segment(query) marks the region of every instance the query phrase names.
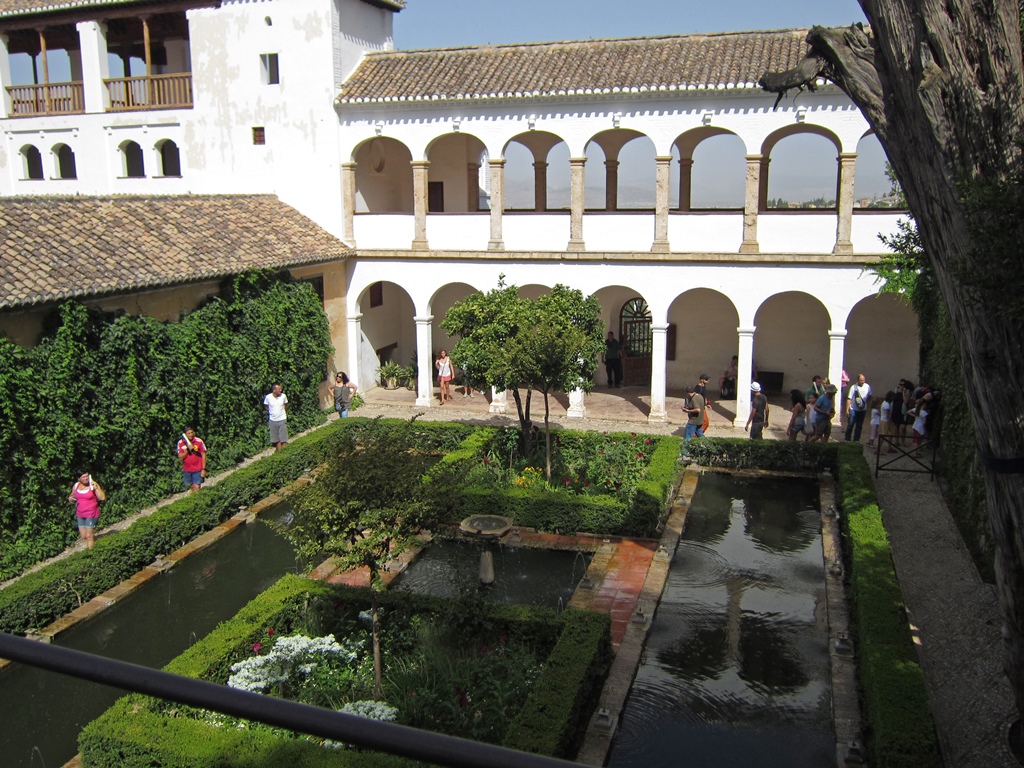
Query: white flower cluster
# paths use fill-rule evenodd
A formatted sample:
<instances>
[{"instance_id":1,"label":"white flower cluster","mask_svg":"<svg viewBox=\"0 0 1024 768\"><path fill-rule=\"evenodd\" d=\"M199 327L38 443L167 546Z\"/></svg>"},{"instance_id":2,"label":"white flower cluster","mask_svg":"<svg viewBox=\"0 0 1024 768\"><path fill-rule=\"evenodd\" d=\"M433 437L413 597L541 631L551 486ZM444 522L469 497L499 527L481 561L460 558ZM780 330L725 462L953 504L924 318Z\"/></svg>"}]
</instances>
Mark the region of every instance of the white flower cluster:
<instances>
[{"instance_id":1,"label":"white flower cluster","mask_svg":"<svg viewBox=\"0 0 1024 768\"><path fill-rule=\"evenodd\" d=\"M342 713L355 715L369 719L387 722L394 722L398 717L398 709L383 702L371 700L362 700L344 704L338 711ZM323 746L328 748L343 749L347 747L346 743L329 740L324 740Z\"/></svg>"},{"instance_id":2,"label":"white flower cluster","mask_svg":"<svg viewBox=\"0 0 1024 768\"><path fill-rule=\"evenodd\" d=\"M363 643L357 641L346 641L344 646L336 641L333 635L311 638L301 635L278 637L267 655L250 657L231 666L232 674L228 681L228 686L252 692L264 692L271 686L288 682L295 673L308 676L317 668L318 663L331 656L339 657L347 663L354 662Z\"/></svg>"}]
</instances>

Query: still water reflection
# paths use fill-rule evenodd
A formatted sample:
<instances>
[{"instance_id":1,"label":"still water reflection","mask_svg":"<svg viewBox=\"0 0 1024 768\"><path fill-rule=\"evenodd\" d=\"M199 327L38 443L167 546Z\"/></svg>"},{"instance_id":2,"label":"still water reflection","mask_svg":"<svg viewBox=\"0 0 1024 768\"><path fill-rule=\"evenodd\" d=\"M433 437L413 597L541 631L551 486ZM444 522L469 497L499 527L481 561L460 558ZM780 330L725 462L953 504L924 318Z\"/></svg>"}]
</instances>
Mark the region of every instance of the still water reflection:
<instances>
[{"instance_id":1,"label":"still water reflection","mask_svg":"<svg viewBox=\"0 0 1024 768\"><path fill-rule=\"evenodd\" d=\"M568 603L577 585L586 573L592 554L574 551L550 550L451 540L434 540L392 584L392 589L454 598L464 594L478 594L486 599L507 604L524 604L539 607L558 608ZM479 583L480 555L484 546L493 547L495 579L493 584L484 586Z\"/></svg>"},{"instance_id":2,"label":"still water reflection","mask_svg":"<svg viewBox=\"0 0 1024 768\"><path fill-rule=\"evenodd\" d=\"M242 527L215 544L185 560L87 622L59 636L54 644L153 668L162 667L280 578L287 571L297 571L293 547L263 522ZM17 664L0 673L0 760L1 768L54 768L62 765L77 753L77 736L82 727L105 711L124 691ZM281 517L289 511L285 504L277 506L269 517Z\"/></svg>"},{"instance_id":3,"label":"still water reflection","mask_svg":"<svg viewBox=\"0 0 1024 768\"><path fill-rule=\"evenodd\" d=\"M750 479L709 473L700 479L666 585L608 762L612 767L700 766L835 766L835 751L830 712L829 668L817 484L808 480Z\"/></svg>"}]
</instances>

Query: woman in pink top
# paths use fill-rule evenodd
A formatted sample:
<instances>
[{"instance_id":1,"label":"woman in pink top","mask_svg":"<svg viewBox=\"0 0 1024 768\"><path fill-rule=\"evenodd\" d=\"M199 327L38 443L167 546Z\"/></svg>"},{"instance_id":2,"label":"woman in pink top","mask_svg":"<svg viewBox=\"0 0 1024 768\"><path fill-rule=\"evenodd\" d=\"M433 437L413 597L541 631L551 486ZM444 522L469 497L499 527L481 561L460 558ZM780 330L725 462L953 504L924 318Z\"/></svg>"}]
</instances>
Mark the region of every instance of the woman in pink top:
<instances>
[{"instance_id":1,"label":"woman in pink top","mask_svg":"<svg viewBox=\"0 0 1024 768\"><path fill-rule=\"evenodd\" d=\"M79 533L87 548L91 549L94 545L94 533L96 524L100 515L99 503L105 500L105 493L99 484L93 480L90 473L83 473L74 484L70 494L67 500L76 502L76 513Z\"/></svg>"}]
</instances>

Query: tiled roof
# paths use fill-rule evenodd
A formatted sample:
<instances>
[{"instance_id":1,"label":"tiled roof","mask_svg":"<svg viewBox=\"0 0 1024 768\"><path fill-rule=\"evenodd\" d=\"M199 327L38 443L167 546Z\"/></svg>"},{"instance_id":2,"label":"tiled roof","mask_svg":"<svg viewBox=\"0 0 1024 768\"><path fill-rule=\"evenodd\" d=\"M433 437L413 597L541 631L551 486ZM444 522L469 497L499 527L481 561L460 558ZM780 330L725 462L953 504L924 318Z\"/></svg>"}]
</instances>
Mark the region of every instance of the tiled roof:
<instances>
[{"instance_id":1,"label":"tiled roof","mask_svg":"<svg viewBox=\"0 0 1024 768\"><path fill-rule=\"evenodd\" d=\"M8 198L0 202L0 308L10 308L75 297L124 292L220 278L251 268L283 268L344 258L351 249L304 216L272 196L257 195L241 196L208 196L73 198L41 197Z\"/></svg>"},{"instance_id":2,"label":"tiled roof","mask_svg":"<svg viewBox=\"0 0 1024 768\"><path fill-rule=\"evenodd\" d=\"M140 0L0 0L0 18L24 15L93 8L105 6L125 5L140 2ZM405 8L405 0L363 0L363 2L379 7L395 11L399 11Z\"/></svg>"},{"instance_id":3,"label":"tiled roof","mask_svg":"<svg viewBox=\"0 0 1024 768\"><path fill-rule=\"evenodd\" d=\"M488 46L464 48L370 52L341 89L339 103L370 103L452 99L527 98L531 97L730 88L757 88L757 81L765 71L790 69L805 55L807 30L784 30Z\"/></svg>"},{"instance_id":4,"label":"tiled roof","mask_svg":"<svg viewBox=\"0 0 1024 768\"><path fill-rule=\"evenodd\" d=\"M126 5L140 0L0 0L0 18L41 13L45 13L108 6Z\"/></svg>"}]
</instances>

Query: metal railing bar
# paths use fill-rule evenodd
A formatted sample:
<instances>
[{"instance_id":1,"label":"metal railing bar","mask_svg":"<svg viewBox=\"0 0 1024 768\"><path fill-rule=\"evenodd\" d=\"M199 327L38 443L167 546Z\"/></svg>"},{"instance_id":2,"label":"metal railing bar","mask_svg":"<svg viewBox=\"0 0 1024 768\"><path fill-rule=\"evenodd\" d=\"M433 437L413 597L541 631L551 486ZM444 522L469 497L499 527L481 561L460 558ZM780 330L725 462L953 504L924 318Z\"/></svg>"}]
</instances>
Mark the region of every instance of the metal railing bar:
<instances>
[{"instance_id":1,"label":"metal railing bar","mask_svg":"<svg viewBox=\"0 0 1024 768\"><path fill-rule=\"evenodd\" d=\"M522 752L395 724L382 722L227 687L7 634L0 632L0 657L59 673L123 689L288 729L294 731L454 768L564 768L576 764L564 760Z\"/></svg>"}]
</instances>

